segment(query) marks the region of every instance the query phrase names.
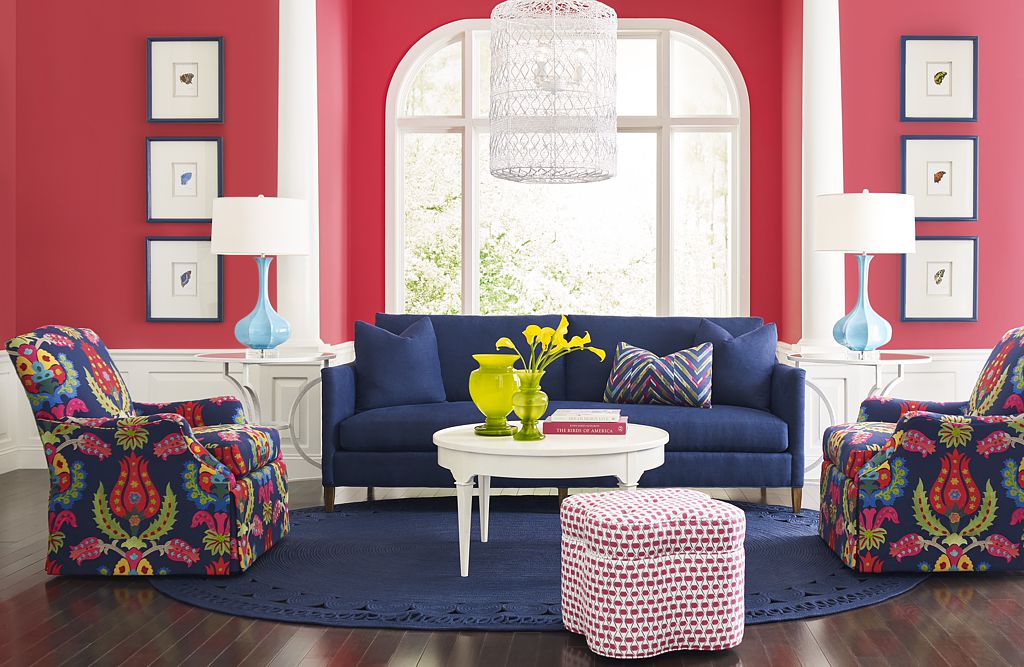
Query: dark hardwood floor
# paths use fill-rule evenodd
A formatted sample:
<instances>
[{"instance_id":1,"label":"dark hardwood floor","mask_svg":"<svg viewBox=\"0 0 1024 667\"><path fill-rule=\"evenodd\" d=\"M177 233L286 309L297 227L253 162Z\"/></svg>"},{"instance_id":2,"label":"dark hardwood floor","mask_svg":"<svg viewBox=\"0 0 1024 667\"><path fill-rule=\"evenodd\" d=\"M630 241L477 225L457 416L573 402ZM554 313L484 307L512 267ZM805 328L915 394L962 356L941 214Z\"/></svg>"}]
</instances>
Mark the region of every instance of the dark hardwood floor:
<instances>
[{"instance_id":1,"label":"dark hardwood floor","mask_svg":"<svg viewBox=\"0 0 1024 667\"><path fill-rule=\"evenodd\" d=\"M206 612L165 598L143 581L116 579L67 579L45 575L42 564L45 551L47 478L45 471L17 471L0 477L0 665L145 665L149 664L230 665L351 665L527 667L533 665L576 667L622 663L593 656L580 637L565 633L433 632L337 629L259 621ZM749 626L742 645L731 651L710 654L676 653L632 665L868 665L987 666L1024 664L1024 578L1010 575L935 576L910 593L877 606L808 621ZM292 507L320 504L320 485L314 482L293 483ZM342 502L359 498L354 491L340 496Z\"/></svg>"}]
</instances>

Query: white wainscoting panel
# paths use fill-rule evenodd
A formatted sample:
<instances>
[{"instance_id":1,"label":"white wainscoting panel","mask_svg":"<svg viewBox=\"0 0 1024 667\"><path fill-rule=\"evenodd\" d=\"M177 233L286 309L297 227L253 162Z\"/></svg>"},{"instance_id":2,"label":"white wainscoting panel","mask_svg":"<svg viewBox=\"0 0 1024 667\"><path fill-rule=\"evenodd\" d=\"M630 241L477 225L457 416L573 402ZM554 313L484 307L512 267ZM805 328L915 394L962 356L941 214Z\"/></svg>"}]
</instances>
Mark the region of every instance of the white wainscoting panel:
<instances>
[{"instance_id":1,"label":"white wainscoting panel","mask_svg":"<svg viewBox=\"0 0 1024 667\"><path fill-rule=\"evenodd\" d=\"M967 400L990 350L898 350L931 355L933 360L929 364L905 366L905 378L891 393L896 397L919 400L950 401ZM868 367L821 364L803 364L809 380L815 383L828 397L836 412L836 418L839 423L856 421L860 405L874 384L874 368ZM823 431L829 426L827 412L817 394L808 388L806 397L807 417L805 454L808 466L821 456ZM820 476L820 468L807 472L807 479L817 480ZM795 350L785 345L780 345L780 358L784 359L786 354ZM894 369L883 374L883 379L886 383L897 375Z\"/></svg>"},{"instance_id":2,"label":"white wainscoting panel","mask_svg":"<svg viewBox=\"0 0 1024 667\"><path fill-rule=\"evenodd\" d=\"M219 350L111 350L112 357L125 380L134 400L142 402L164 402L236 394L235 390L223 376L221 364L197 361L195 354ZM0 473L23 468L45 468L45 461L32 417L32 412L11 364L6 360L0 360ZM254 367L251 379L259 391L265 421L286 424L292 400L307 381L320 375L320 366L275 366ZM307 393L297 414L295 426L305 450L316 460L320 460L320 392L317 388ZM300 456L289 433L283 432L282 437L283 456L288 467L290 479L320 479L320 471ZM334 363L348 363L354 358L351 342L331 348L338 356ZM240 379L240 370L232 366L232 375Z\"/></svg>"}]
</instances>

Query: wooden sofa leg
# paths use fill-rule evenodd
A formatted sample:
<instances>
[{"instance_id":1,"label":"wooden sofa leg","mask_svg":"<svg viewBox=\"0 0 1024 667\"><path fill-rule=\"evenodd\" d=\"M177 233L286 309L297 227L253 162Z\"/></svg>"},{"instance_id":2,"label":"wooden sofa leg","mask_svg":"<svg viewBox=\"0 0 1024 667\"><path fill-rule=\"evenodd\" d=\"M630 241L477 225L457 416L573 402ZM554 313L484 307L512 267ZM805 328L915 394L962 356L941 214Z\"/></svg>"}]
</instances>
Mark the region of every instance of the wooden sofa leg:
<instances>
[{"instance_id":1,"label":"wooden sofa leg","mask_svg":"<svg viewBox=\"0 0 1024 667\"><path fill-rule=\"evenodd\" d=\"M760 504L767 504L767 487L760 487Z\"/></svg>"},{"instance_id":2,"label":"wooden sofa leg","mask_svg":"<svg viewBox=\"0 0 1024 667\"><path fill-rule=\"evenodd\" d=\"M791 490L792 496L792 500L793 512L796 514L800 514L802 507L802 487L793 487Z\"/></svg>"},{"instance_id":3,"label":"wooden sofa leg","mask_svg":"<svg viewBox=\"0 0 1024 667\"><path fill-rule=\"evenodd\" d=\"M557 490L558 500L559 506L561 506L562 502L567 498L568 494L568 488L559 487Z\"/></svg>"},{"instance_id":4,"label":"wooden sofa leg","mask_svg":"<svg viewBox=\"0 0 1024 667\"><path fill-rule=\"evenodd\" d=\"M374 501L375 499L375 494L374 487L367 487L367 501Z\"/></svg>"},{"instance_id":5,"label":"wooden sofa leg","mask_svg":"<svg viewBox=\"0 0 1024 667\"><path fill-rule=\"evenodd\" d=\"M324 504L325 512L330 513L334 511L335 499L335 487L330 487L324 486Z\"/></svg>"}]
</instances>

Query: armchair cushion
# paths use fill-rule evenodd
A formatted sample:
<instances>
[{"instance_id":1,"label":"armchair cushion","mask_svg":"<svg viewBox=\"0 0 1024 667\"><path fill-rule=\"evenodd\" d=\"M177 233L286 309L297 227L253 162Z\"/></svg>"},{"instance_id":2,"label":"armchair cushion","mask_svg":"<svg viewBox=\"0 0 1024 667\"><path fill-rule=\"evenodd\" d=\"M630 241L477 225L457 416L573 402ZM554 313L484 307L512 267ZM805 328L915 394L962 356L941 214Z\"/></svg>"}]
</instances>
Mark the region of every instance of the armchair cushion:
<instances>
[{"instance_id":1,"label":"armchair cushion","mask_svg":"<svg viewBox=\"0 0 1024 667\"><path fill-rule=\"evenodd\" d=\"M853 477L874 456L885 447L891 438L895 427L895 423L875 422L859 422L831 427L824 433L824 460L839 467L846 476Z\"/></svg>"},{"instance_id":2,"label":"armchair cushion","mask_svg":"<svg viewBox=\"0 0 1024 667\"><path fill-rule=\"evenodd\" d=\"M887 397L869 397L862 402L858 418L859 422L884 422L895 424L908 412L921 411L951 415L967 415L968 404L966 401L960 402L949 402L917 401Z\"/></svg>"},{"instance_id":3,"label":"armchair cushion","mask_svg":"<svg viewBox=\"0 0 1024 667\"><path fill-rule=\"evenodd\" d=\"M134 407L136 415L177 414L183 416L191 427L195 428L207 426L241 424L245 423L244 411L241 402L235 397L229 396L218 397L187 401L158 403L146 403L134 402Z\"/></svg>"},{"instance_id":4,"label":"armchair cushion","mask_svg":"<svg viewBox=\"0 0 1024 667\"><path fill-rule=\"evenodd\" d=\"M91 329L54 325L48 325L8 340L6 347L37 419L58 420L67 417L128 417L132 411L131 400L126 386L102 341Z\"/></svg>"},{"instance_id":5,"label":"armchair cushion","mask_svg":"<svg viewBox=\"0 0 1024 667\"><path fill-rule=\"evenodd\" d=\"M201 426L193 429L195 437L215 458L226 466L235 476L243 476L281 457L280 435L275 428L244 424L228 424L224 425Z\"/></svg>"},{"instance_id":6,"label":"armchair cushion","mask_svg":"<svg viewBox=\"0 0 1024 667\"><path fill-rule=\"evenodd\" d=\"M1024 327L1009 330L994 348L976 383L969 402L969 412L973 415L989 416L996 415L1014 415L1024 413Z\"/></svg>"}]
</instances>

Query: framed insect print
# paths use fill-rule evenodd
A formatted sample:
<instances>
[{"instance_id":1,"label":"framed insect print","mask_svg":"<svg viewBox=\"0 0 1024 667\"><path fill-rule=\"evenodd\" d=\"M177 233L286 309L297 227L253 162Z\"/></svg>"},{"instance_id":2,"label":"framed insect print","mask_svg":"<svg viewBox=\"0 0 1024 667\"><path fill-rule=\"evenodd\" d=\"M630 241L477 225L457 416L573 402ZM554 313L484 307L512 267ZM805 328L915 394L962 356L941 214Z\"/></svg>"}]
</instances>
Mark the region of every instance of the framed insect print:
<instances>
[{"instance_id":1,"label":"framed insect print","mask_svg":"<svg viewBox=\"0 0 1024 667\"><path fill-rule=\"evenodd\" d=\"M931 322L978 321L978 278L979 246L978 237L949 237L927 236L916 238L916 253L902 256L902 276L901 321Z\"/></svg>"},{"instance_id":2,"label":"framed insect print","mask_svg":"<svg viewBox=\"0 0 1024 667\"><path fill-rule=\"evenodd\" d=\"M915 214L917 220L948 221L976 221L978 217L978 136L902 136L901 140L902 146L902 192L915 196Z\"/></svg>"},{"instance_id":3,"label":"framed insect print","mask_svg":"<svg viewBox=\"0 0 1024 667\"><path fill-rule=\"evenodd\" d=\"M218 137L148 137L146 141L147 149L147 222L211 222L213 201L223 193L223 139Z\"/></svg>"},{"instance_id":4,"label":"framed insect print","mask_svg":"<svg viewBox=\"0 0 1024 667\"><path fill-rule=\"evenodd\" d=\"M212 253L210 237L147 237L146 286L147 322L221 322L223 318L223 258Z\"/></svg>"},{"instance_id":5,"label":"framed insect print","mask_svg":"<svg viewBox=\"0 0 1024 667\"><path fill-rule=\"evenodd\" d=\"M147 61L148 121L153 122L187 122L218 123L224 121L224 37L152 37L148 40L148 54Z\"/></svg>"},{"instance_id":6,"label":"framed insect print","mask_svg":"<svg viewBox=\"0 0 1024 667\"><path fill-rule=\"evenodd\" d=\"M901 121L957 121L972 122L977 120L978 92L978 37L932 36L902 36L901 41Z\"/></svg>"}]
</instances>

